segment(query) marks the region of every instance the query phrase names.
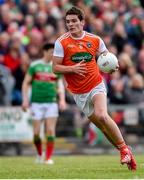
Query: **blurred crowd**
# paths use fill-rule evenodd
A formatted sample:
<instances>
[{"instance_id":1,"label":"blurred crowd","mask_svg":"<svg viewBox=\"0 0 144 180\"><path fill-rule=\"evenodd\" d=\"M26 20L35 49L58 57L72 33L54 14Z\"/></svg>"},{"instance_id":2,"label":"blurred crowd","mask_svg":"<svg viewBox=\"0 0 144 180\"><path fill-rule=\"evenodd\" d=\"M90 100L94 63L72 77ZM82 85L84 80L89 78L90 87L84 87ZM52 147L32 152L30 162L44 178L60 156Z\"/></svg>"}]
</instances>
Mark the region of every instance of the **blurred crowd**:
<instances>
[{"instance_id":1,"label":"blurred crowd","mask_svg":"<svg viewBox=\"0 0 144 180\"><path fill-rule=\"evenodd\" d=\"M62 0L0 0L0 105L20 105L22 100L21 87L24 76L30 63L31 62L41 57L41 46L45 41L52 43L61 35L67 31L65 25L64 15L66 10L75 5L83 9L86 16L85 30L98 35L102 38L110 51L117 55L120 66L120 70L112 74L103 74L106 83L107 83L109 103L118 104L124 104L144 102L144 2L139 0ZM68 103L73 103L68 94Z\"/></svg>"}]
</instances>

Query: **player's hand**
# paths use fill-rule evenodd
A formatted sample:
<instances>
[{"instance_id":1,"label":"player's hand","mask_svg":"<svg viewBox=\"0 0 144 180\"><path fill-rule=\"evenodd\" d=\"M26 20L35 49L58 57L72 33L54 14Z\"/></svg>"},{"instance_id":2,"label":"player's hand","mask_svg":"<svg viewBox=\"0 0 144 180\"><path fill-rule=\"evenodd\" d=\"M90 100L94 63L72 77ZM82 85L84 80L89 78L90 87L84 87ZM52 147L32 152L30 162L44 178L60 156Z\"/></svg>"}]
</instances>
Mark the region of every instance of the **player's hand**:
<instances>
[{"instance_id":1,"label":"player's hand","mask_svg":"<svg viewBox=\"0 0 144 180\"><path fill-rule=\"evenodd\" d=\"M29 102L27 101L23 101L22 105L22 109L25 113L28 109L29 107Z\"/></svg>"},{"instance_id":2,"label":"player's hand","mask_svg":"<svg viewBox=\"0 0 144 180\"><path fill-rule=\"evenodd\" d=\"M114 72L118 71L119 67L119 65L117 65L117 67L113 70L110 71L110 75L111 74Z\"/></svg>"},{"instance_id":3,"label":"player's hand","mask_svg":"<svg viewBox=\"0 0 144 180\"><path fill-rule=\"evenodd\" d=\"M59 103L59 109L62 111L66 110L67 106L66 102L64 100L60 100Z\"/></svg>"},{"instance_id":4,"label":"player's hand","mask_svg":"<svg viewBox=\"0 0 144 180\"><path fill-rule=\"evenodd\" d=\"M87 72L87 69L86 65L85 60L80 61L82 62L76 64L76 65L73 66L74 68L73 72L81 76L85 77Z\"/></svg>"}]
</instances>

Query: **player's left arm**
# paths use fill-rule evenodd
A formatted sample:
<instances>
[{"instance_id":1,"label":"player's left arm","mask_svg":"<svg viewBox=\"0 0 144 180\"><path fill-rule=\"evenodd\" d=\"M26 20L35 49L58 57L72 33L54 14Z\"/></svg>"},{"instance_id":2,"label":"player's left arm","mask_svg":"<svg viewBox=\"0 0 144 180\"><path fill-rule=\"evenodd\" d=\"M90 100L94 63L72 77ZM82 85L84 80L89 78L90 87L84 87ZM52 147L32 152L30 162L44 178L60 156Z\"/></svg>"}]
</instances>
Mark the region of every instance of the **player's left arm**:
<instances>
[{"instance_id":1,"label":"player's left arm","mask_svg":"<svg viewBox=\"0 0 144 180\"><path fill-rule=\"evenodd\" d=\"M109 51L106 46L103 40L99 37L99 46L98 50L99 56L101 54L105 54L109 52Z\"/></svg>"},{"instance_id":2,"label":"player's left arm","mask_svg":"<svg viewBox=\"0 0 144 180\"><path fill-rule=\"evenodd\" d=\"M64 83L62 78L59 78L58 81L58 89L59 103L59 107L61 111L62 109L62 111L66 109L66 105L65 94L65 88Z\"/></svg>"},{"instance_id":3,"label":"player's left arm","mask_svg":"<svg viewBox=\"0 0 144 180\"><path fill-rule=\"evenodd\" d=\"M107 54L109 51L106 46L103 40L99 37L99 41L100 39L99 43L99 47L98 52L101 54ZM109 73L112 73L118 70L119 69L119 65L116 67L117 68L113 70Z\"/></svg>"}]
</instances>

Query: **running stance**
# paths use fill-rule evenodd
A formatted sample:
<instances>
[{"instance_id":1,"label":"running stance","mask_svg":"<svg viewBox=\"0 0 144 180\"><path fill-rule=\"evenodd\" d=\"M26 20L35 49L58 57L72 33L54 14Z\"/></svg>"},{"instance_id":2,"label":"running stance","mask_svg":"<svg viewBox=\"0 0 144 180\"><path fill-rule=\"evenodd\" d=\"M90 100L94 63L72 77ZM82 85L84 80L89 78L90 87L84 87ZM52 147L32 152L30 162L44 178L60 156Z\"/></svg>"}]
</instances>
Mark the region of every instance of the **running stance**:
<instances>
[{"instance_id":1,"label":"running stance","mask_svg":"<svg viewBox=\"0 0 144 180\"><path fill-rule=\"evenodd\" d=\"M107 103L106 88L101 75L97 66L95 57L101 53L107 53L108 51L103 41L100 37L93 34L87 32L83 30L85 20L83 11L77 7L73 7L66 12L65 20L68 32L63 35L56 40L54 49L53 58L53 71L56 73L63 73L67 84L67 88L72 92L74 99L78 107L83 111L90 121L94 123L105 135L110 142L119 150L121 158L121 164L126 164L130 170L136 170L136 162L129 147L126 144L118 127L113 119L108 115L107 108Z\"/></svg>"}]
</instances>

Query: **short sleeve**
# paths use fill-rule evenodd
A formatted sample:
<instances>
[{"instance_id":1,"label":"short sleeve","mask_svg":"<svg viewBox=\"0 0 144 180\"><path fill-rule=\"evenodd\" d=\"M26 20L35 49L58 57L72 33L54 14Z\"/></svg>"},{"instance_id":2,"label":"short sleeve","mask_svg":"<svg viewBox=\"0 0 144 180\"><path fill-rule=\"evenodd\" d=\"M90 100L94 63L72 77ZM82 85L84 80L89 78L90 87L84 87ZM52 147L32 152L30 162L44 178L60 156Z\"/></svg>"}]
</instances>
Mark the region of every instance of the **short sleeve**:
<instances>
[{"instance_id":1,"label":"short sleeve","mask_svg":"<svg viewBox=\"0 0 144 180\"><path fill-rule=\"evenodd\" d=\"M55 42L53 56L62 57L64 57L64 52L62 44L58 41L60 40L56 40Z\"/></svg>"},{"instance_id":2,"label":"short sleeve","mask_svg":"<svg viewBox=\"0 0 144 180\"><path fill-rule=\"evenodd\" d=\"M108 49L107 49L105 44L103 40L99 37L100 42L99 45L99 50L98 48L99 53L101 53L105 51L108 51Z\"/></svg>"},{"instance_id":3,"label":"short sleeve","mask_svg":"<svg viewBox=\"0 0 144 180\"><path fill-rule=\"evenodd\" d=\"M34 72L35 73L34 69L32 65L30 65L28 69L28 74L32 76L33 76Z\"/></svg>"}]
</instances>

